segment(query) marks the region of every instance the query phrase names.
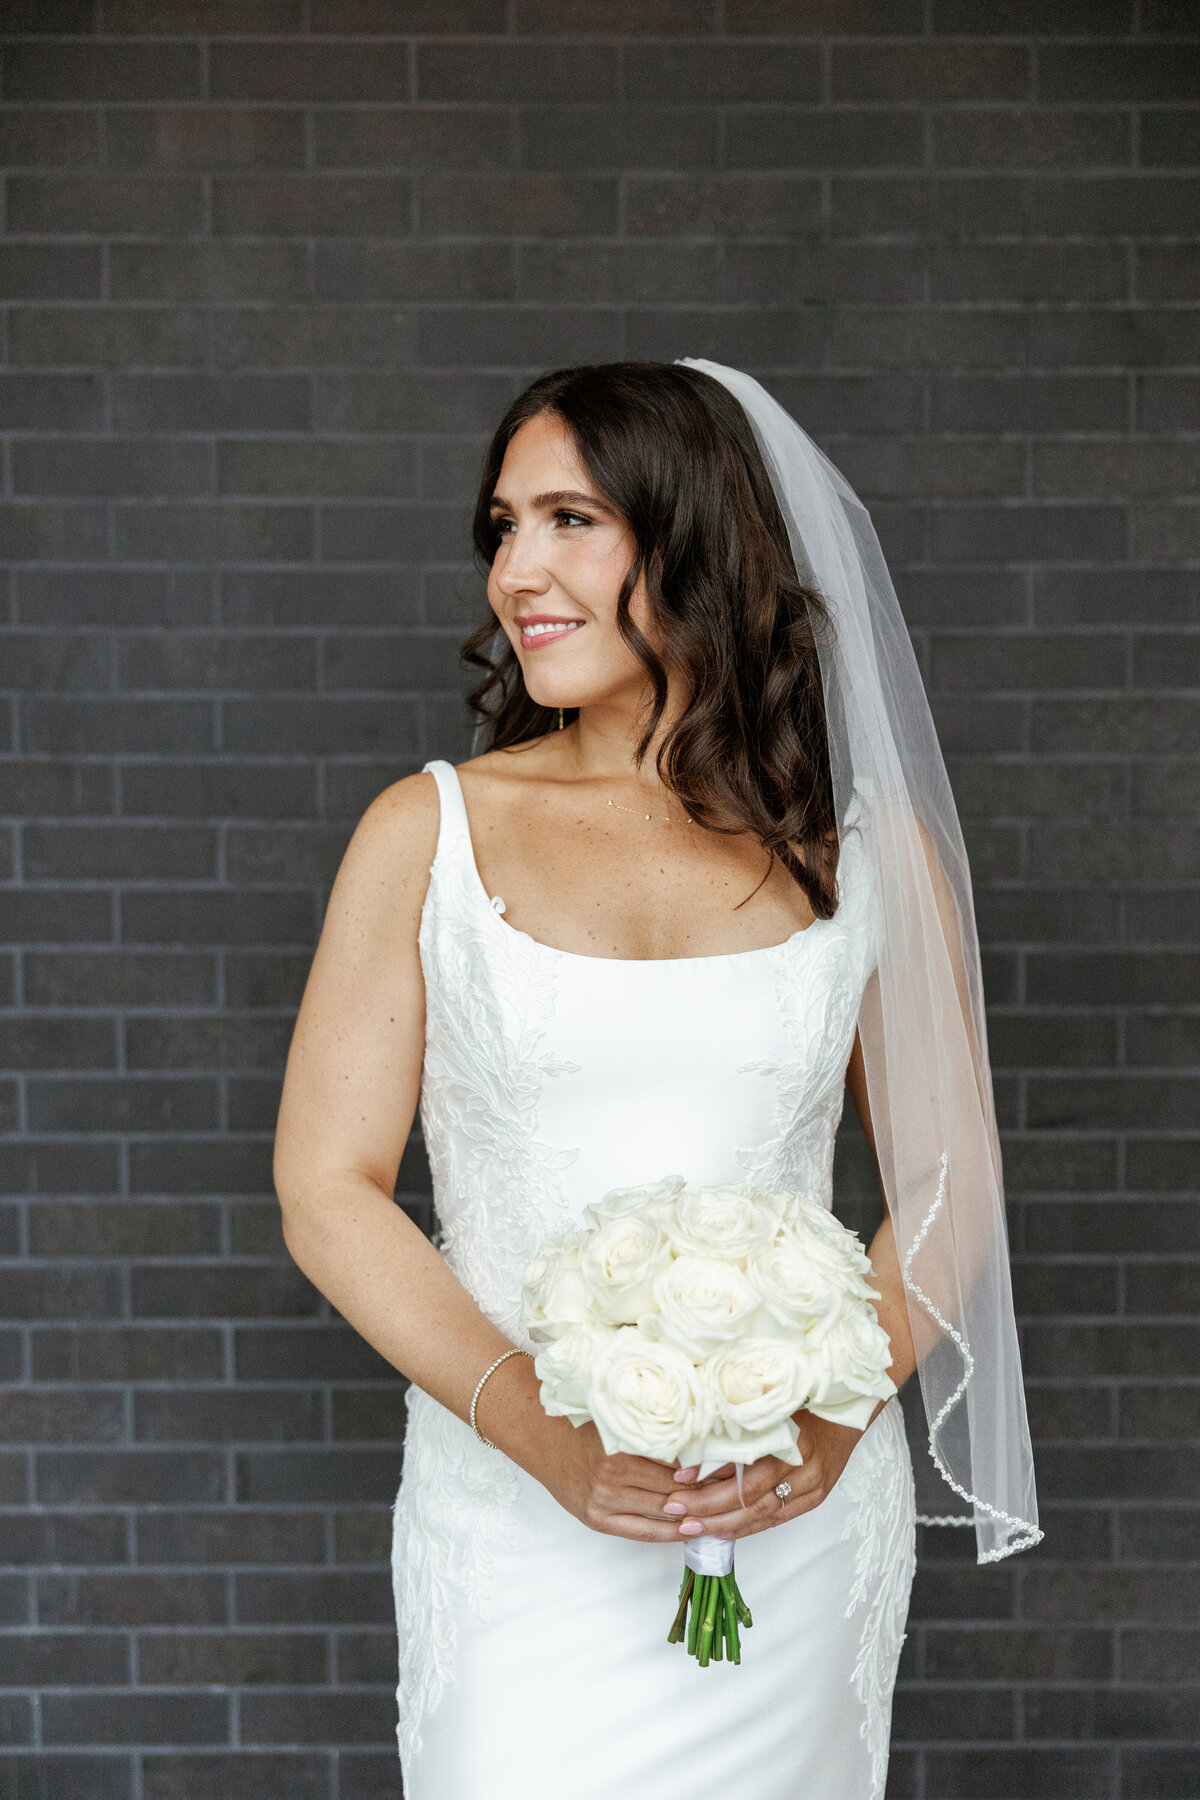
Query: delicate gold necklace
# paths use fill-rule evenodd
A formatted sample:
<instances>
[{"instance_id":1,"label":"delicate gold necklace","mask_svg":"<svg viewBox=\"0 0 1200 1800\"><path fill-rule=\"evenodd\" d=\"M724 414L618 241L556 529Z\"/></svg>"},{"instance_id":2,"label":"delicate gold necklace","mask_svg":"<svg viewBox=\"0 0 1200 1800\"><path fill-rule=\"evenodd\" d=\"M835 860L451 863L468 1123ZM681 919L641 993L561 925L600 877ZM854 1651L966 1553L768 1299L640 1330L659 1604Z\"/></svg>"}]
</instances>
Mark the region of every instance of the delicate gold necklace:
<instances>
[{"instance_id":1,"label":"delicate gold necklace","mask_svg":"<svg viewBox=\"0 0 1200 1800\"><path fill-rule=\"evenodd\" d=\"M651 820L653 816L651 813L640 813L635 810L624 807L610 798L606 803L609 808L625 811L631 815L640 817L647 821ZM675 820L665 815L662 821L670 825L680 822L691 825L696 822L688 815L683 821Z\"/></svg>"},{"instance_id":2,"label":"delicate gold necklace","mask_svg":"<svg viewBox=\"0 0 1200 1800\"><path fill-rule=\"evenodd\" d=\"M641 817L648 822L652 820L653 815L649 813L642 814L633 809L624 807L610 798L606 803L609 808L624 811L633 816ZM563 730L563 709L560 705L558 709L558 730ZM662 820L669 825L679 822L667 816ZM696 822L688 815L683 822L690 825Z\"/></svg>"}]
</instances>

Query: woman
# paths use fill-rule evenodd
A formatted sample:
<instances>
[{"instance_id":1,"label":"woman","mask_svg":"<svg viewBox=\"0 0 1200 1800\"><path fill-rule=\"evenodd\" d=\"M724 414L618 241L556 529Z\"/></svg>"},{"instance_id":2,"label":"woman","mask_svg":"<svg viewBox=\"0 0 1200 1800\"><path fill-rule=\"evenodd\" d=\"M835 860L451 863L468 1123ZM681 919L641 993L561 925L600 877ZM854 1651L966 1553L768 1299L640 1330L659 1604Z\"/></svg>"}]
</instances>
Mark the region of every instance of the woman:
<instances>
[{"instance_id":1,"label":"woman","mask_svg":"<svg viewBox=\"0 0 1200 1800\"><path fill-rule=\"evenodd\" d=\"M882 1403L863 1432L799 1412L800 1470L764 1457L735 1479L604 1452L595 1428L546 1416L517 1318L521 1280L538 1247L607 1190L682 1172L694 1186L741 1178L830 1200L834 1135L847 1087L871 1143L875 1095L907 1119L899 1068L940 1064L933 1036L897 1047L890 899L909 921L947 919L952 883L927 829L911 893L887 886L897 810L871 809L850 681L836 692L822 663L837 632L796 540L797 513L763 429L758 385L712 365L615 365L561 371L532 385L501 421L486 460L474 529L493 616L466 648L487 671L471 698L490 747L458 768L437 761L383 793L360 823L338 877L295 1034L280 1116L276 1172L289 1250L334 1306L412 1382L395 1540L401 1754L407 1800L714 1797L742 1780L759 1800L866 1800L883 1795L892 1694L914 1566L914 1485L898 1399ZM903 1265L892 1216L910 1222L901 1131L890 1125L880 1158L889 1213L869 1247L895 1384L967 1341L961 1265L942 1289L935 1257L915 1291L911 1255L927 1243L960 1245L970 1296L990 1286L989 1244L957 1198L953 1234L939 1238L946 1175ZM756 1609L743 1664L704 1674L667 1639L687 1538L703 1533L736 1539L739 1582ZM961 915L935 935L965 1020L956 1091L990 1124L986 1058L972 1004L978 951ZM395 1175L419 1098L440 1226L436 1249L392 1203ZM1028 1526L962 1486L930 1437L935 1460L976 1512Z\"/></svg>"}]
</instances>

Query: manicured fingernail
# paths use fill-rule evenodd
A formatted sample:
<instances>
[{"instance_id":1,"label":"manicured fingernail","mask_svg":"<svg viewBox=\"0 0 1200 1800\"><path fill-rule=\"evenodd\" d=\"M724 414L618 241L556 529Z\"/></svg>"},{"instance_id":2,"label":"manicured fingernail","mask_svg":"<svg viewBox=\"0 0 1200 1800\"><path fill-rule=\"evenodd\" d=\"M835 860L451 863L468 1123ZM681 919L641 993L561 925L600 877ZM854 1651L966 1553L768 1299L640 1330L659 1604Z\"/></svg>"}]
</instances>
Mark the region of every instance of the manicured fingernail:
<instances>
[{"instance_id":1,"label":"manicured fingernail","mask_svg":"<svg viewBox=\"0 0 1200 1800\"><path fill-rule=\"evenodd\" d=\"M680 1525L679 1529L682 1534L692 1536L700 1534L703 1529L702 1524L698 1521L688 1521Z\"/></svg>"},{"instance_id":2,"label":"manicured fingernail","mask_svg":"<svg viewBox=\"0 0 1200 1800\"><path fill-rule=\"evenodd\" d=\"M667 1502L663 1508L664 1512L674 1515L684 1515L687 1510L686 1506L682 1503L676 1502Z\"/></svg>"},{"instance_id":3,"label":"manicured fingernail","mask_svg":"<svg viewBox=\"0 0 1200 1800\"><path fill-rule=\"evenodd\" d=\"M674 1478L677 1482L694 1480L698 1471L696 1467L687 1467L675 1471Z\"/></svg>"}]
</instances>

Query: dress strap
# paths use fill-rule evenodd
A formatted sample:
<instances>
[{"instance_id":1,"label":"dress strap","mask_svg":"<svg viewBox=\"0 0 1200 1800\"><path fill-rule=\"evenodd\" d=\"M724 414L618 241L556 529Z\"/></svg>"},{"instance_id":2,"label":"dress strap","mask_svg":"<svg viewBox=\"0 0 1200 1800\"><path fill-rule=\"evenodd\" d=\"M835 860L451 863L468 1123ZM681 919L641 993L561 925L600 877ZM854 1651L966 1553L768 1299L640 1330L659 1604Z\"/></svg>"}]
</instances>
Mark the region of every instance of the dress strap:
<instances>
[{"instance_id":1,"label":"dress strap","mask_svg":"<svg viewBox=\"0 0 1200 1800\"><path fill-rule=\"evenodd\" d=\"M449 761L438 759L425 762L422 771L433 774L438 790L440 806L439 830L435 855L437 860L444 860L454 848L470 847L469 823L459 778L456 769Z\"/></svg>"}]
</instances>

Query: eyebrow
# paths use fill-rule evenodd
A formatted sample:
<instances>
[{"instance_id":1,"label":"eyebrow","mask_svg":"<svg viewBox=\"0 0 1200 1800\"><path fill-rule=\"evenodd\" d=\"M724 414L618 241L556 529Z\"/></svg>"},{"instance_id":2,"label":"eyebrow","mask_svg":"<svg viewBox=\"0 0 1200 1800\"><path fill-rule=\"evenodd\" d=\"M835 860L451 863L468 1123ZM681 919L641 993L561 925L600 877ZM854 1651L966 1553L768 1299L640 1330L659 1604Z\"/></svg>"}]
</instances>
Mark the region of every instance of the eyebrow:
<instances>
[{"instance_id":1,"label":"eyebrow","mask_svg":"<svg viewBox=\"0 0 1200 1800\"><path fill-rule=\"evenodd\" d=\"M612 510L598 496L575 490L557 490L533 496L531 504L534 509L549 510L573 504L582 504L607 511ZM490 508L513 511L511 504L500 496L494 494L490 502Z\"/></svg>"}]
</instances>

